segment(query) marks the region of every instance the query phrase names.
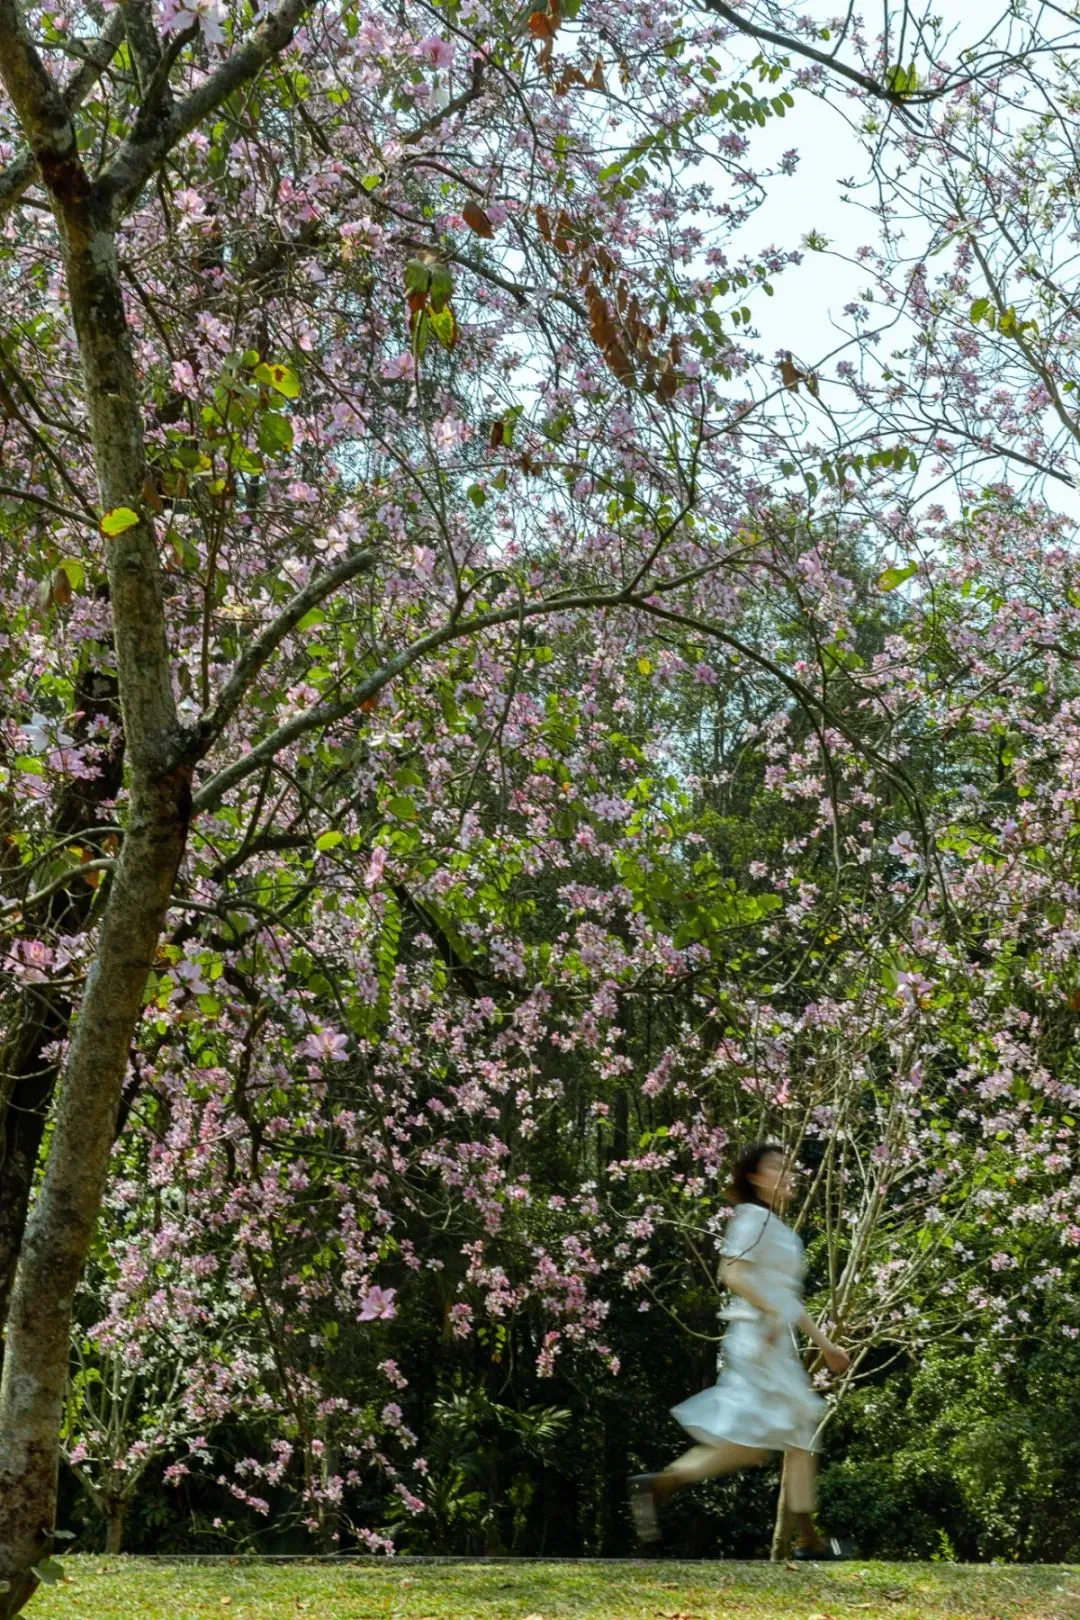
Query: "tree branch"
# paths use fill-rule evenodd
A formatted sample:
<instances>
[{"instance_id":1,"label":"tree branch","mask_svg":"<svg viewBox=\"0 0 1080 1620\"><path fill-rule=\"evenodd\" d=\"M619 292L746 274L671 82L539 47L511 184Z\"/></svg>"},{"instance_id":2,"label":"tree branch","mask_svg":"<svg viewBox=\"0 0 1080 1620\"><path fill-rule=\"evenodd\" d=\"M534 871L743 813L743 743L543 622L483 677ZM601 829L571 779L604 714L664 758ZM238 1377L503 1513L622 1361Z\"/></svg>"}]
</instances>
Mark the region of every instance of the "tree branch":
<instances>
[{"instance_id":1,"label":"tree branch","mask_svg":"<svg viewBox=\"0 0 1080 1620\"><path fill-rule=\"evenodd\" d=\"M9 96L35 162L51 193L66 195L86 193L90 185L79 158L73 119L63 96L36 49L17 0L0 0L0 78Z\"/></svg>"},{"instance_id":2,"label":"tree branch","mask_svg":"<svg viewBox=\"0 0 1080 1620\"><path fill-rule=\"evenodd\" d=\"M411 643L369 675L345 697L333 702L322 703L297 715L255 744L244 756L214 774L192 797L192 815L214 808L228 791L308 732L339 721L360 708L400 674L443 645L521 620L572 610L592 610L625 607L690 628L714 638L766 671L785 687L808 712L816 714L900 785L919 822L926 841L929 837L917 791L904 770L865 741L811 689L766 656L711 622L661 606L656 598L686 587L685 575L654 584L643 594L626 586L610 591L569 593L464 618L454 618Z\"/></svg>"},{"instance_id":3,"label":"tree branch","mask_svg":"<svg viewBox=\"0 0 1080 1620\"><path fill-rule=\"evenodd\" d=\"M85 99L109 64L124 36L122 10L115 10L103 33L88 47L85 60L62 92L62 99L69 112L73 112ZM14 207L39 174L32 150L26 149L13 159L0 173L0 215Z\"/></svg>"},{"instance_id":4,"label":"tree branch","mask_svg":"<svg viewBox=\"0 0 1080 1620\"><path fill-rule=\"evenodd\" d=\"M98 525L96 515L79 512L64 506L49 498L28 490L0 484L0 497L9 498L38 505L73 523L90 528L97 532Z\"/></svg>"},{"instance_id":5,"label":"tree branch","mask_svg":"<svg viewBox=\"0 0 1080 1620\"><path fill-rule=\"evenodd\" d=\"M307 732L332 723L352 713L420 659L445 644L518 619L573 608L592 608L621 605L625 600L621 592L568 596L505 610L497 610L467 618L451 620L413 642L366 677L349 695L334 702L322 703L293 717L250 749L241 759L217 772L193 796L192 815L215 807L226 792Z\"/></svg>"},{"instance_id":6,"label":"tree branch","mask_svg":"<svg viewBox=\"0 0 1080 1620\"><path fill-rule=\"evenodd\" d=\"M226 100L232 92L251 79L288 44L312 0L285 0L255 31L251 37L182 102L174 105L164 102L160 89L141 106L131 131L98 183L109 203L115 221L133 204L141 189L174 146ZM13 4L13 0L0 0L0 7Z\"/></svg>"},{"instance_id":7,"label":"tree branch","mask_svg":"<svg viewBox=\"0 0 1080 1620\"><path fill-rule=\"evenodd\" d=\"M198 730L198 758L203 755L228 724L251 684L281 642L310 610L321 602L338 587L375 566L376 554L372 551L363 551L347 557L327 573L318 576L296 595L240 658L213 707L200 723Z\"/></svg>"},{"instance_id":8,"label":"tree branch","mask_svg":"<svg viewBox=\"0 0 1080 1620\"><path fill-rule=\"evenodd\" d=\"M879 81L790 34L784 34L753 22L723 0L702 0L703 8L721 17L741 33L799 55L848 80L876 98L885 101L910 119L909 107L912 103L923 104L938 99L944 92L938 89L900 94L890 90Z\"/></svg>"},{"instance_id":9,"label":"tree branch","mask_svg":"<svg viewBox=\"0 0 1080 1620\"><path fill-rule=\"evenodd\" d=\"M146 0L124 0L119 9L122 16L128 45L138 76L140 90L146 96L148 86L152 83L156 70L161 59L161 44L154 21L152 10Z\"/></svg>"},{"instance_id":10,"label":"tree branch","mask_svg":"<svg viewBox=\"0 0 1080 1620\"><path fill-rule=\"evenodd\" d=\"M461 93L444 107L426 119L413 130L402 137L400 142L404 146L414 144L435 130L443 123L466 109L481 93L486 62L484 57L477 55L473 62L470 87Z\"/></svg>"}]
</instances>

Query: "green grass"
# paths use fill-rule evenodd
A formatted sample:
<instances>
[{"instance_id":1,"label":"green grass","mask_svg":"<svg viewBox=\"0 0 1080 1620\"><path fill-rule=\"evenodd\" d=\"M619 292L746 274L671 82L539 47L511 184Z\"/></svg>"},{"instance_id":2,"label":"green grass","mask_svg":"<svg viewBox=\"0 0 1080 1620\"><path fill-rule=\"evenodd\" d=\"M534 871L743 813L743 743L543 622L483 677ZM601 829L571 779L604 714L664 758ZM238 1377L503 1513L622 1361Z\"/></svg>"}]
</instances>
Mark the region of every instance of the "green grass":
<instances>
[{"instance_id":1,"label":"green grass","mask_svg":"<svg viewBox=\"0 0 1080 1620\"><path fill-rule=\"evenodd\" d=\"M1026 1566L1005 1567L851 1563L833 1567L647 1562L636 1564L349 1565L172 1564L113 1557L73 1556L64 1560L65 1583L40 1590L27 1612L36 1620L301 1620L455 1620L772 1620L787 1616L803 1620L1080 1620L1080 1567Z\"/></svg>"}]
</instances>

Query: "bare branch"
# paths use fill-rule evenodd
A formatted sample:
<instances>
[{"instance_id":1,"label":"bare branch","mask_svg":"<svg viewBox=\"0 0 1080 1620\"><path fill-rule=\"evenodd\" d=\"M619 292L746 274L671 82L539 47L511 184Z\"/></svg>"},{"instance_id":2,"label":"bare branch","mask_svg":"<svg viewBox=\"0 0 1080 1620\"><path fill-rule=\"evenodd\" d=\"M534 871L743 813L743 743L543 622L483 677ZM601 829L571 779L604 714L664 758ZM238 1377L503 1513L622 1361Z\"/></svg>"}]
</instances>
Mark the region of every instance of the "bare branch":
<instances>
[{"instance_id":1,"label":"bare branch","mask_svg":"<svg viewBox=\"0 0 1080 1620\"><path fill-rule=\"evenodd\" d=\"M716 639L773 676L812 715L819 717L897 783L913 810L927 845L930 837L917 790L903 767L886 757L860 736L813 690L756 649L742 642L718 625L662 606L657 599L685 586L685 578L652 583L643 595L626 586L610 591L568 593L464 618L455 617L413 642L383 664L343 698L319 704L293 717L252 747L244 756L214 774L192 797L192 815L214 808L228 791L308 732L344 719L384 689L393 679L443 645L518 621L566 611L627 608L696 630Z\"/></svg>"},{"instance_id":2,"label":"bare branch","mask_svg":"<svg viewBox=\"0 0 1080 1620\"><path fill-rule=\"evenodd\" d=\"M405 146L414 144L435 130L443 123L466 109L481 93L486 62L483 56L477 55L473 62L470 87L461 93L444 107L425 120L413 130L402 137L401 145Z\"/></svg>"},{"instance_id":3,"label":"bare branch","mask_svg":"<svg viewBox=\"0 0 1080 1620\"><path fill-rule=\"evenodd\" d=\"M92 873L112 871L116 864L115 858L105 857L84 862L64 873L24 899L18 898L9 900L0 904L0 916L13 912L20 916L25 912L29 911L53 893L71 883L73 878Z\"/></svg>"},{"instance_id":4,"label":"bare branch","mask_svg":"<svg viewBox=\"0 0 1080 1620\"><path fill-rule=\"evenodd\" d=\"M227 725L253 681L285 637L291 632L305 615L341 585L372 568L376 560L374 551L364 551L347 556L336 567L314 579L296 595L242 656L222 690L213 708L201 721L198 734L200 755L204 753Z\"/></svg>"},{"instance_id":5,"label":"bare branch","mask_svg":"<svg viewBox=\"0 0 1080 1620\"><path fill-rule=\"evenodd\" d=\"M161 57L161 43L148 0L125 0L119 9L123 18L127 41L138 76L140 89L145 97L148 87L152 82Z\"/></svg>"},{"instance_id":6,"label":"bare branch","mask_svg":"<svg viewBox=\"0 0 1080 1620\"><path fill-rule=\"evenodd\" d=\"M38 505L73 523L87 527L97 531L97 515L78 512L36 492L0 484L0 497L9 498Z\"/></svg>"},{"instance_id":7,"label":"bare branch","mask_svg":"<svg viewBox=\"0 0 1080 1620\"><path fill-rule=\"evenodd\" d=\"M63 102L70 112L75 110L86 98L109 64L124 36L123 13L118 10L113 12L102 35L89 46L83 64L73 76L62 93ZM39 174L32 151L26 149L13 159L0 173L0 215L14 207Z\"/></svg>"},{"instance_id":8,"label":"bare branch","mask_svg":"<svg viewBox=\"0 0 1080 1620\"><path fill-rule=\"evenodd\" d=\"M111 205L113 219L119 219L134 202L141 189L176 144L222 104L232 92L251 79L288 44L312 0L285 0L255 31L252 36L182 102L171 106L155 86L154 99L143 102L131 132L100 179L101 190ZM0 6L12 6L15 0L0 0Z\"/></svg>"},{"instance_id":9,"label":"bare branch","mask_svg":"<svg viewBox=\"0 0 1080 1620\"><path fill-rule=\"evenodd\" d=\"M935 100L945 92L939 88L899 95L871 76L841 62L834 56L821 51L794 35L781 33L756 23L723 0L702 0L704 9L721 17L740 32L753 38L775 45L786 52L793 52L852 82L874 97L885 101L910 120L910 106Z\"/></svg>"},{"instance_id":10,"label":"bare branch","mask_svg":"<svg viewBox=\"0 0 1080 1620\"><path fill-rule=\"evenodd\" d=\"M79 159L74 124L63 96L37 51L18 0L0 0L0 78L9 96L37 166L50 190L88 189L89 183Z\"/></svg>"}]
</instances>

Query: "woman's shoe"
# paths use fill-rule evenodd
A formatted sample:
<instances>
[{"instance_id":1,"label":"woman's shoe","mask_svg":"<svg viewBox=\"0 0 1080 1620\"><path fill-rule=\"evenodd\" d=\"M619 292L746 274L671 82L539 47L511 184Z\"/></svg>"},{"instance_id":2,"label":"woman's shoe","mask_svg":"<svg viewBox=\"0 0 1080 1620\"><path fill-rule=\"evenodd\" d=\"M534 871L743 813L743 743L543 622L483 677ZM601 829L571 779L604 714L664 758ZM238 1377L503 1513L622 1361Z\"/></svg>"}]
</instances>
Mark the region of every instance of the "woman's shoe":
<instances>
[{"instance_id":1,"label":"woman's shoe","mask_svg":"<svg viewBox=\"0 0 1080 1620\"><path fill-rule=\"evenodd\" d=\"M629 1502L637 1536L643 1543L655 1543L661 1539L654 1486L655 1475L646 1474L632 1477L629 1481Z\"/></svg>"},{"instance_id":2,"label":"woman's shoe","mask_svg":"<svg viewBox=\"0 0 1080 1620\"><path fill-rule=\"evenodd\" d=\"M849 1547L835 1537L826 1537L819 1546L803 1546L796 1548L793 1554L794 1561L837 1561L846 1559L851 1556Z\"/></svg>"}]
</instances>

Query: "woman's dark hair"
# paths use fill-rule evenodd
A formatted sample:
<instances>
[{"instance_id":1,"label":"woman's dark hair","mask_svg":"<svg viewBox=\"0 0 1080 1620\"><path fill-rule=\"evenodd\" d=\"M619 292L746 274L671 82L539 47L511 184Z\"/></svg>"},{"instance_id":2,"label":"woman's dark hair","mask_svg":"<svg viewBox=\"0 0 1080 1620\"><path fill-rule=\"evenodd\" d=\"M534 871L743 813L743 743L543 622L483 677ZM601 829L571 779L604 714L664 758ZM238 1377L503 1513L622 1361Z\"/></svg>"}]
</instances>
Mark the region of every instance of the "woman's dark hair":
<instances>
[{"instance_id":1,"label":"woman's dark hair","mask_svg":"<svg viewBox=\"0 0 1080 1620\"><path fill-rule=\"evenodd\" d=\"M763 1158L770 1154L776 1154L785 1157L784 1149L780 1144L770 1141L757 1143L742 1150L735 1161L728 1190L728 1198L735 1203L755 1203L764 1205L764 1201L759 1195L751 1180L758 1170Z\"/></svg>"}]
</instances>

